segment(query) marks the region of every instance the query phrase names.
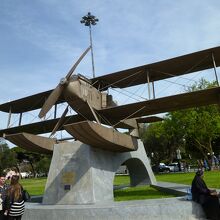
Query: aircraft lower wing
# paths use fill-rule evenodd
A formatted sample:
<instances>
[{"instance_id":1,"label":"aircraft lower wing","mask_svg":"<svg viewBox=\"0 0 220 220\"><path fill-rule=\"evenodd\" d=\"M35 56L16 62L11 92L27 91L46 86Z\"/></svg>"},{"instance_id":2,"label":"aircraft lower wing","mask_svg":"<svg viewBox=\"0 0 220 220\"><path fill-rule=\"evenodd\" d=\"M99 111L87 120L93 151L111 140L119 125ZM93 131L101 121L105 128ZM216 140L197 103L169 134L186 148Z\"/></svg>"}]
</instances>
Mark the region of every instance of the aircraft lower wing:
<instances>
[{"instance_id":1,"label":"aircraft lower wing","mask_svg":"<svg viewBox=\"0 0 220 220\"><path fill-rule=\"evenodd\" d=\"M20 126L12 127L0 130L0 137L3 137L8 134L14 134L24 132L34 134L42 134L51 132L53 130L60 118L56 118L56 119L47 120L33 123L29 124L25 124ZM91 120L92 121L96 119L91 115L90 116L86 118L82 116L78 115L72 115L70 116L66 116L64 122L62 126L57 129L57 131L62 130L64 130L63 125L68 124L75 123L87 120ZM123 123L123 122L117 125L118 128L133 128L133 127ZM119 121L115 121L113 117L108 123L105 121L101 120L102 123L105 124L111 125L116 123Z\"/></svg>"},{"instance_id":2,"label":"aircraft lower wing","mask_svg":"<svg viewBox=\"0 0 220 220\"><path fill-rule=\"evenodd\" d=\"M161 113L173 111L194 107L198 107L207 105L216 104L220 104L220 87L213 88L192 92L165 97L141 102L114 107L102 110L100 112L103 116L107 118L111 117L117 120L123 120L123 119L140 117L149 115Z\"/></svg>"},{"instance_id":3,"label":"aircraft lower wing","mask_svg":"<svg viewBox=\"0 0 220 220\"><path fill-rule=\"evenodd\" d=\"M6 112L17 113L21 113L38 109L42 107L45 101L48 97L52 91L53 90L49 90L47 91L33 95L23 98L9 102L5 103L0 105L0 111ZM57 104L59 104L64 102L66 102L62 94L56 103Z\"/></svg>"},{"instance_id":4,"label":"aircraft lower wing","mask_svg":"<svg viewBox=\"0 0 220 220\"><path fill-rule=\"evenodd\" d=\"M54 119L43 121L38 122L30 124L27 124L15 127L8 128L0 130L0 137L4 137L4 134L13 134L18 133L25 132L33 134L40 134L47 133L51 132L57 123L59 119L60 118L55 118L57 119ZM75 115L71 116L67 116L65 122L66 123L73 123L85 120L84 118L78 115ZM64 129L62 127L58 129L60 130Z\"/></svg>"},{"instance_id":5,"label":"aircraft lower wing","mask_svg":"<svg viewBox=\"0 0 220 220\"><path fill-rule=\"evenodd\" d=\"M163 121L163 118L156 116L150 116L148 117L138 118L136 119L137 123L151 123L156 122Z\"/></svg>"},{"instance_id":6,"label":"aircraft lower wing","mask_svg":"<svg viewBox=\"0 0 220 220\"><path fill-rule=\"evenodd\" d=\"M96 112L103 118L107 119L108 123L103 121L101 121L105 124L113 125L117 124L116 128L117 127L123 127L123 123L119 123L125 119L135 118L161 113L179 110L194 107L216 104L220 104L220 87L213 88L187 93L166 97L135 103L119 106L104 109ZM0 130L0 136L2 137L6 134L11 134L23 132L26 132L34 134L41 134L51 132L60 118L56 119L48 120L21 126ZM77 122L84 121L85 117L78 115L72 115L65 118L64 124L76 123ZM91 115L90 118L86 118L88 120L95 120ZM63 126L62 126L57 130L63 130Z\"/></svg>"}]
</instances>

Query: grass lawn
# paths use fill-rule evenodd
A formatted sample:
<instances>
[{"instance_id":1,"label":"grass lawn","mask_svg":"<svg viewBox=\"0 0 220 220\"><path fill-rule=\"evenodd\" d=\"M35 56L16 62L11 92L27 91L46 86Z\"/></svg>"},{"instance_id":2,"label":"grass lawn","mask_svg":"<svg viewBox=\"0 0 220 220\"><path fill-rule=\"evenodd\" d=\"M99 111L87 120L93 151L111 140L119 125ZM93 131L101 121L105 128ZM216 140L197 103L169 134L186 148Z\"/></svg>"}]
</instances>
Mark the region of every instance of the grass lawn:
<instances>
[{"instance_id":1,"label":"grass lawn","mask_svg":"<svg viewBox=\"0 0 220 220\"><path fill-rule=\"evenodd\" d=\"M170 195L160 192L157 190L149 186L142 186L140 187L129 187L124 189L114 190L114 194L115 200L116 201L139 200L144 199L163 198L172 197L174 196ZM44 193L44 189L46 182L46 178L34 178L30 179L22 179L20 182L25 189L32 195L41 195ZM116 176L114 183L116 185L128 185L130 182L129 176Z\"/></svg>"},{"instance_id":2,"label":"grass lawn","mask_svg":"<svg viewBox=\"0 0 220 220\"><path fill-rule=\"evenodd\" d=\"M31 195L42 195L44 192L44 190L46 182L46 178L32 178L30 179L21 179L20 182L22 184L23 188L27 190L30 194Z\"/></svg>"},{"instance_id":3,"label":"grass lawn","mask_svg":"<svg viewBox=\"0 0 220 220\"><path fill-rule=\"evenodd\" d=\"M193 179L195 175L195 173L191 172L193 173L176 173L162 174L156 175L156 177L157 181L172 182L176 183L183 184L191 185ZM213 188L220 189L220 171L208 171L204 173L204 179L206 183L209 188Z\"/></svg>"},{"instance_id":4,"label":"grass lawn","mask_svg":"<svg viewBox=\"0 0 220 220\"><path fill-rule=\"evenodd\" d=\"M174 195L170 195L166 193L158 191L152 187L148 186L141 186L139 187L131 187L123 189L115 190L114 191L114 199L115 201L119 201L138 200L151 199L162 198L166 198L175 197Z\"/></svg>"},{"instance_id":5,"label":"grass lawn","mask_svg":"<svg viewBox=\"0 0 220 220\"><path fill-rule=\"evenodd\" d=\"M169 195L161 192L149 186L143 186L139 187L130 187L123 189L114 190L114 193L115 201L121 201L143 199L161 198L174 197L171 195ZM185 184L191 185L192 180L195 174L196 173L171 173L167 174L160 174L156 175L157 182L158 181L172 182L176 183ZM46 182L46 178L35 178L31 179L23 179L20 181L24 188L32 195L41 195L44 193L44 189ZM207 187L220 189L220 171L208 171L210 172L205 172L205 180L208 186ZM116 176L114 180L114 185L129 185L130 181L129 176L125 176L121 175L123 176Z\"/></svg>"}]
</instances>

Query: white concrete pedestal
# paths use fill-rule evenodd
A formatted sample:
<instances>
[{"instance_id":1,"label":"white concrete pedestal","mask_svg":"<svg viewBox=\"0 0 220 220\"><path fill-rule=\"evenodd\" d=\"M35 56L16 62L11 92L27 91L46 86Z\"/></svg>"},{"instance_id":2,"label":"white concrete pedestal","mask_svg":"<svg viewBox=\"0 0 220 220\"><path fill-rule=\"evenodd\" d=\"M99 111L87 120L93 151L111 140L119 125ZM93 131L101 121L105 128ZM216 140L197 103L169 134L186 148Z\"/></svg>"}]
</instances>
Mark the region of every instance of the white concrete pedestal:
<instances>
[{"instance_id":1,"label":"white concrete pedestal","mask_svg":"<svg viewBox=\"0 0 220 220\"><path fill-rule=\"evenodd\" d=\"M156 180L153 173L142 142L138 141L138 150L133 152L127 152L119 153L106 151L86 145L78 141L71 143L61 143L54 146L53 156L50 168L43 199L43 204L53 205L54 204L72 205L83 204L94 204L113 201L113 182L115 173L123 162L126 164L129 171L132 186L143 184L156 184Z\"/></svg>"}]
</instances>

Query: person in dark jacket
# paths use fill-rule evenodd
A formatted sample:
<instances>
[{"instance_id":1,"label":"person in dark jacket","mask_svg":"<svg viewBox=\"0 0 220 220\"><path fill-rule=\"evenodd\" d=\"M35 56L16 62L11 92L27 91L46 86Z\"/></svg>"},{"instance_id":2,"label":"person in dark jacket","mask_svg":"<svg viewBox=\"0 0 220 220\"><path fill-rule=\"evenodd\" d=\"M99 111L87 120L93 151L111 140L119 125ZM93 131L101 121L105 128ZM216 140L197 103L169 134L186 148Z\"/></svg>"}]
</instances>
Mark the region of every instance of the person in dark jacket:
<instances>
[{"instance_id":1,"label":"person in dark jacket","mask_svg":"<svg viewBox=\"0 0 220 220\"><path fill-rule=\"evenodd\" d=\"M5 179L5 174L1 173L0 176L0 220L4 220L7 218L4 215L5 201L7 188L9 187L8 184L5 183L6 177Z\"/></svg>"},{"instance_id":2,"label":"person in dark jacket","mask_svg":"<svg viewBox=\"0 0 220 220\"><path fill-rule=\"evenodd\" d=\"M7 191L6 197L6 201L5 208L6 209L5 214L6 215L8 216L8 220L21 220L22 216L24 213L25 206L23 196L23 188L19 183L19 176L15 175L14 174L11 178L11 183Z\"/></svg>"},{"instance_id":3,"label":"person in dark jacket","mask_svg":"<svg viewBox=\"0 0 220 220\"><path fill-rule=\"evenodd\" d=\"M210 219L216 220L220 220L220 211L219 194L215 191L217 190L210 190L207 186L203 179L204 175L204 173L202 170L198 170L192 182L191 193L192 191L192 200L198 203L202 206L207 218Z\"/></svg>"}]
</instances>

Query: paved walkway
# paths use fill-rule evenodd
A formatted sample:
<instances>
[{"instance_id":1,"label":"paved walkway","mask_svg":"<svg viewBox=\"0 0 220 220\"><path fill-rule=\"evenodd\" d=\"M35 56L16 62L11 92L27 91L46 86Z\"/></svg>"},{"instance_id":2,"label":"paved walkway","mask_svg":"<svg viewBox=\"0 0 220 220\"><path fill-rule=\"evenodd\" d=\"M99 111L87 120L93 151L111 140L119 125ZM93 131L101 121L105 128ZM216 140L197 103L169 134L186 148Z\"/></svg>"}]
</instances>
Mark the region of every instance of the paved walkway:
<instances>
[{"instance_id":1,"label":"paved walkway","mask_svg":"<svg viewBox=\"0 0 220 220\"><path fill-rule=\"evenodd\" d=\"M168 182L157 182L157 184L155 185L151 185L154 187L160 190L160 191L164 191L165 192L174 194L178 196L182 196L187 195L191 186L189 185L180 184ZM216 189L219 193L220 193L220 189Z\"/></svg>"}]
</instances>

